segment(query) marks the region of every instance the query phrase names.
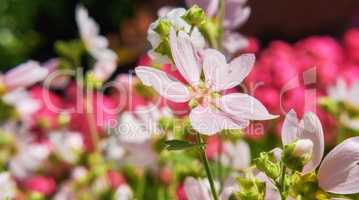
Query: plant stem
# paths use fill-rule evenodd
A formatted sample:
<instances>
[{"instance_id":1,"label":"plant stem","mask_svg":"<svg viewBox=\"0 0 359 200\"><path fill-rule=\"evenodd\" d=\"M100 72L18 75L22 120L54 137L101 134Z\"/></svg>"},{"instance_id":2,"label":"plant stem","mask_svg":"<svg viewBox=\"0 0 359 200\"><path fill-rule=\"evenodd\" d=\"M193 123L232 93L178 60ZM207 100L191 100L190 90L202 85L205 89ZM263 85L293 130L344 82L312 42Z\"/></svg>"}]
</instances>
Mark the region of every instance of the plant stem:
<instances>
[{"instance_id":1,"label":"plant stem","mask_svg":"<svg viewBox=\"0 0 359 200\"><path fill-rule=\"evenodd\" d=\"M210 170L209 164L205 151L204 152L204 147L199 147L200 152L202 161L204 165L205 169L210 185L210 187L214 200L218 200L218 197L216 191L212 174ZM197 133L197 143L200 144L202 143L202 139L198 132Z\"/></svg>"},{"instance_id":2,"label":"plant stem","mask_svg":"<svg viewBox=\"0 0 359 200\"><path fill-rule=\"evenodd\" d=\"M85 100L86 98L85 106L85 110L89 128L91 136L92 143L94 148L94 151L97 152L98 150L98 133L97 131L96 122L93 110L93 93L92 90L89 97L88 92L86 92L86 95ZM88 91L90 91L89 89Z\"/></svg>"},{"instance_id":3,"label":"plant stem","mask_svg":"<svg viewBox=\"0 0 359 200\"><path fill-rule=\"evenodd\" d=\"M286 167L283 163L282 168L280 183L280 187L281 185L280 190L281 190L280 193L283 200L287 199L286 198L286 195L284 193L286 192L285 183L285 182Z\"/></svg>"}]
</instances>

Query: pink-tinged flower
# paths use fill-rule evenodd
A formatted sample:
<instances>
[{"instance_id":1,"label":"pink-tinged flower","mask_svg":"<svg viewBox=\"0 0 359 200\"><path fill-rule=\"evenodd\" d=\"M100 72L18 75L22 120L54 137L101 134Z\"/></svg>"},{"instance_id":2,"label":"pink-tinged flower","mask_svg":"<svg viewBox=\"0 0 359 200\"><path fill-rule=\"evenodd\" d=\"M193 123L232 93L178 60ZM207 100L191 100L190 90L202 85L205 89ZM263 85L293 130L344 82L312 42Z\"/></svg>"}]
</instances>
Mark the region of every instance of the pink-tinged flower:
<instances>
[{"instance_id":1,"label":"pink-tinged flower","mask_svg":"<svg viewBox=\"0 0 359 200\"><path fill-rule=\"evenodd\" d=\"M275 88L271 87L267 87L263 86L265 87L258 87L254 92L254 96L258 99L272 112L278 114L280 113L280 107L279 109L280 101L280 96L279 91Z\"/></svg>"},{"instance_id":2,"label":"pink-tinged flower","mask_svg":"<svg viewBox=\"0 0 359 200\"><path fill-rule=\"evenodd\" d=\"M242 140L235 143L230 142L226 142L224 145L224 155L222 158L222 163L227 165L230 166L236 170L242 170L250 166L251 160L251 154L249 144Z\"/></svg>"},{"instance_id":3,"label":"pink-tinged flower","mask_svg":"<svg viewBox=\"0 0 359 200\"><path fill-rule=\"evenodd\" d=\"M184 182L184 188L188 200L194 200L211 199L211 196L209 192L209 188L206 186L205 182L201 181L198 180L192 177L187 177Z\"/></svg>"},{"instance_id":4,"label":"pink-tinged flower","mask_svg":"<svg viewBox=\"0 0 359 200\"><path fill-rule=\"evenodd\" d=\"M265 107L256 99L246 94L240 93L234 93L222 96L218 92L229 89L234 87L241 83L251 70L255 59L253 55L249 54L243 55L235 59L228 64L224 56L216 50L212 49L208 49L203 52L203 64L198 58L197 53L188 36L181 32L176 37L176 31L172 29L170 35L170 46L174 62L181 75L185 78L189 85L186 85L170 77L163 71L144 66L140 66L136 68L136 74L146 86L152 86L161 96L172 101L182 103L190 101L195 104L199 104L190 112L190 119L194 129L203 134L212 135L224 129L240 129L248 126L250 120L264 120L276 118L276 116L269 114ZM205 77L205 82L201 81L200 76L202 69L202 64Z\"/></svg>"},{"instance_id":5,"label":"pink-tinged flower","mask_svg":"<svg viewBox=\"0 0 359 200\"><path fill-rule=\"evenodd\" d=\"M92 73L96 79L103 81L107 80L112 74L115 70L117 66L117 56L115 52L108 48L109 44L107 39L103 36L99 35L99 28L97 23L90 17L89 18L88 12L83 6L79 5L76 9L76 20L78 28L79 28L80 36L85 46L88 51L96 60Z\"/></svg>"},{"instance_id":6,"label":"pink-tinged flower","mask_svg":"<svg viewBox=\"0 0 359 200\"><path fill-rule=\"evenodd\" d=\"M2 76L2 79L0 80L7 90L12 90L18 88L25 88L31 86L36 83L43 80L47 76L48 72L49 71L45 68L41 67L39 63L35 61L29 61L20 65L19 65Z\"/></svg>"},{"instance_id":7,"label":"pink-tinged flower","mask_svg":"<svg viewBox=\"0 0 359 200\"><path fill-rule=\"evenodd\" d=\"M284 145L299 141L300 140L306 141L310 141L313 145L312 154L310 161L305 165L302 172L304 173L308 173L316 169L319 165L323 156L324 152L324 137L322 127L320 122L318 118L314 113L308 112L306 113L301 121L298 121L297 115L296 115L295 111L291 110L286 116L283 124L282 131L282 142Z\"/></svg>"},{"instance_id":8,"label":"pink-tinged flower","mask_svg":"<svg viewBox=\"0 0 359 200\"><path fill-rule=\"evenodd\" d=\"M328 154L324 159L320 167L318 172L318 176L319 186L324 190L328 192L339 194L350 194L359 193L359 137L353 137L346 140L337 146L331 151Z\"/></svg>"},{"instance_id":9,"label":"pink-tinged flower","mask_svg":"<svg viewBox=\"0 0 359 200\"><path fill-rule=\"evenodd\" d=\"M357 28L353 28L346 32L344 36L344 44L346 48L346 52L350 59L353 61L357 63L359 63L359 29Z\"/></svg>"},{"instance_id":10,"label":"pink-tinged flower","mask_svg":"<svg viewBox=\"0 0 359 200\"><path fill-rule=\"evenodd\" d=\"M71 163L75 163L79 158L84 148L83 139L79 133L66 131L54 131L49 134L49 138L53 146L55 154L57 155L66 162Z\"/></svg>"},{"instance_id":11,"label":"pink-tinged flower","mask_svg":"<svg viewBox=\"0 0 359 200\"><path fill-rule=\"evenodd\" d=\"M206 142L206 148L205 150L207 158L211 160L215 159L218 155L223 153L223 143L221 139L217 136L211 136L213 137L209 137Z\"/></svg>"},{"instance_id":12,"label":"pink-tinged flower","mask_svg":"<svg viewBox=\"0 0 359 200\"><path fill-rule=\"evenodd\" d=\"M36 176L28 178L24 182L24 187L27 191L34 192L38 192L46 196L49 195L51 195L56 189L56 183L54 179L50 177L40 176Z\"/></svg>"}]
</instances>

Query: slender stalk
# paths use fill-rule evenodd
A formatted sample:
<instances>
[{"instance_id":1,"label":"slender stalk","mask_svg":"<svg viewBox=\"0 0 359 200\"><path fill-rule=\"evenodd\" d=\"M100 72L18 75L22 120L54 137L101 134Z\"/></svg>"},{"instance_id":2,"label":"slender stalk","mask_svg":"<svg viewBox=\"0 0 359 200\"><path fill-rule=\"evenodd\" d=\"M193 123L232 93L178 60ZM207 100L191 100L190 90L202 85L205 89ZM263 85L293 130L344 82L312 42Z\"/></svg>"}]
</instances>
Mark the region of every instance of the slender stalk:
<instances>
[{"instance_id":1,"label":"slender stalk","mask_svg":"<svg viewBox=\"0 0 359 200\"><path fill-rule=\"evenodd\" d=\"M92 95L90 95L89 97L88 92L86 92L86 96L85 109L87 119L92 141L94 147L94 151L97 152L98 150L98 135L95 118L93 114L93 103L92 98L93 98L93 93L91 93Z\"/></svg>"},{"instance_id":2,"label":"slender stalk","mask_svg":"<svg viewBox=\"0 0 359 200\"><path fill-rule=\"evenodd\" d=\"M221 187L223 183L223 173L222 162L221 164L222 160L222 152L223 146L221 140L222 142L221 138L222 139L220 134L218 135L219 139L218 146L217 148L218 152L217 162L218 174L218 179L220 183ZM221 188L220 190L221 192L223 188Z\"/></svg>"},{"instance_id":3,"label":"slender stalk","mask_svg":"<svg viewBox=\"0 0 359 200\"><path fill-rule=\"evenodd\" d=\"M205 169L210 185L210 187L214 200L218 200L218 198L214 183L214 180L210 169L209 164L205 151L204 152L204 147L201 147L199 148L200 152L202 161L204 165ZM201 144L202 143L202 139L198 132L197 134L197 144Z\"/></svg>"},{"instance_id":4,"label":"slender stalk","mask_svg":"<svg viewBox=\"0 0 359 200\"><path fill-rule=\"evenodd\" d=\"M281 185L280 190L281 190L280 193L283 200L287 199L286 198L285 191L286 193L285 182L286 167L283 163L282 168L280 183L280 187Z\"/></svg>"}]
</instances>

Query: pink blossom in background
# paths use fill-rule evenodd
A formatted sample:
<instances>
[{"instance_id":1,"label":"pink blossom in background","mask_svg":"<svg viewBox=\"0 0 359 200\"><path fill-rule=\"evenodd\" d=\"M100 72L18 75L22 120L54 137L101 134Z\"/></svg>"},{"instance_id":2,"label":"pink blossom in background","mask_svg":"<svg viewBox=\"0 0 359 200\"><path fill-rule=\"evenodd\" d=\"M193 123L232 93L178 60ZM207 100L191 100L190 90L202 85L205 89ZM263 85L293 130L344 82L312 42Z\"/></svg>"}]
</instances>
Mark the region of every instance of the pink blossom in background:
<instances>
[{"instance_id":1,"label":"pink blossom in background","mask_svg":"<svg viewBox=\"0 0 359 200\"><path fill-rule=\"evenodd\" d=\"M51 177L39 176L33 176L35 177L31 177L25 180L23 184L25 189L31 192L38 192L46 196L51 195L56 189L56 184L55 180Z\"/></svg>"},{"instance_id":2,"label":"pink blossom in background","mask_svg":"<svg viewBox=\"0 0 359 200\"><path fill-rule=\"evenodd\" d=\"M349 30L344 34L343 43L344 41L344 44L346 53L349 59L358 64L359 64L359 28L353 28Z\"/></svg>"}]
</instances>

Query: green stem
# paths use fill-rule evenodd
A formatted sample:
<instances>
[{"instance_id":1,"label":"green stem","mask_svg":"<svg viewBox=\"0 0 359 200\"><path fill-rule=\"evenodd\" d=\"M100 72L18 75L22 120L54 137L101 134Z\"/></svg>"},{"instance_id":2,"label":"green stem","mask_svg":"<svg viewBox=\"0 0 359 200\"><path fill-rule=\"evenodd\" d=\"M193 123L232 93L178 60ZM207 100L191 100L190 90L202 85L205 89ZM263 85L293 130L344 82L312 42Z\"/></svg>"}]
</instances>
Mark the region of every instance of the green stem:
<instances>
[{"instance_id":1,"label":"green stem","mask_svg":"<svg viewBox=\"0 0 359 200\"><path fill-rule=\"evenodd\" d=\"M280 183L280 187L281 185L280 190L281 190L280 192L282 199L283 200L287 199L286 198L285 192L286 193L285 183L286 167L283 163L282 168Z\"/></svg>"},{"instance_id":2,"label":"green stem","mask_svg":"<svg viewBox=\"0 0 359 200\"><path fill-rule=\"evenodd\" d=\"M210 187L214 200L218 200L218 198L215 187L214 182L214 180L210 169L208 160L206 154L204 150L204 147L201 147L199 148L200 152L202 161L204 165L205 169L210 185ZM202 143L202 139L198 132L197 134L197 144L201 144Z\"/></svg>"}]
</instances>

